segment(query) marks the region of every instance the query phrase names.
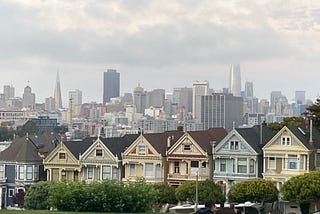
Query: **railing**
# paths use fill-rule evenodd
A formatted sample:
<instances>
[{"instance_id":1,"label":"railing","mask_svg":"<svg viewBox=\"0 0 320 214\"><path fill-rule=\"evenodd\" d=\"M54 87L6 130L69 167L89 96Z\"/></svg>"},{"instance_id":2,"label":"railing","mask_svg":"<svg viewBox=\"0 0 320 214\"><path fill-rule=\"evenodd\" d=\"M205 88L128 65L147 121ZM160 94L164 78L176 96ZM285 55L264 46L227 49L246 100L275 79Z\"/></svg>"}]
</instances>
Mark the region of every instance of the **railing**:
<instances>
[{"instance_id":1,"label":"railing","mask_svg":"<svg viewBox=\"0 0 320 214\"><path fill-rule=\"evenodd\" d=\"M258 176L254 173L230 173L220 172L216 172L215 174L214 172L214 177L249 177L251 178L256 177Z\"/></svg>"},{"instance_id":2,"label":"railing","mask_svg":"<svg viewBox=\"0 0 320 214\"><path fill-rule=\"evenodd\" d=\"M183 175L174 173L175 174L168 174L168 179L176 179L191 180L196 180L197 176L198 175L188 174ZM199 175L198 178L200 180L204 180L209 179L209 175Z\"/></svg>"}]
</instances>

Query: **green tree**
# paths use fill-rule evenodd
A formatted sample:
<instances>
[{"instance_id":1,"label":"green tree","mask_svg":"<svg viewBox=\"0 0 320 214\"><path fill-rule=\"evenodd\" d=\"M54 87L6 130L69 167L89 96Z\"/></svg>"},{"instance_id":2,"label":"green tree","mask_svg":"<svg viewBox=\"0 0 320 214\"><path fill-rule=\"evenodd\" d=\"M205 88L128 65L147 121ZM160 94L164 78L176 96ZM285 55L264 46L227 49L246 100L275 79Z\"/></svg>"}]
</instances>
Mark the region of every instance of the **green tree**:
<instances>
[{"instance_id":1,"label":"green tree","mask_svg":"<svg viewBox=\"0 0 320 214\"><path fill-rule=\"evenodd\" d=\"M6 141L12 139L13 139L13 130L6 127L0 127L0 141Z\"/></svg>"},{"instance_id":2,"label":"green tree","mask_svg":"<svg viewBox=\"0 0 320 214\"><path fill-rule=\"evenodd\" d=\"M32 121L31 120L27 121L23 126L18 126L16 130L16 134L21 137L25 136L27 133L30 134L35 134L39 133L39 129L38 126Z\"/></svg>"},{"instance_id":3,"label":"green tree","mask_svg":"<svg viewBox=\"0 0 320 214\"><path fill-rule=\"evenodd\" d=\"M49 207L47 199L48 199L50 188L52 187L53 183L48 181L40 181L30 186L30 187L26 193L25 198L25 204L24 204L27 209L41 210L48 209Z\"/></svg>"},{"instance_id":4,"label":"green tree","mask_svg":"<svg viewBox=\"0 0 320 214\"><path fill-rule=\"evenodd\" d=\"M300 125L304 122L304 118L302 117L286 117L286 119L285 117L281 123L276 122L268 124L268 126L272 131L276 133L277 132L281 130L284 126L296 126Z\"/></svg>"},{"instance_id":5,"label":"green tree","mask_svg":"<svg viewBox=\"0 0 320 214\"><path fill-rule=\"evenodd\" d=\"M311 172L309 173L305 173L305 174L293 177L283 184L280 190L283 198L285 200L300 204L302 214L303 213L309 213L310 202L311 203L316 203L320 201L320 172Z\"/></svg>"},{"instance_id":6,"label":"green tree","mask_svg":"<svg viewBox=\"0 0 320 214\"><path fill-rule=\"evenodd\" d=\"M320 130L320 98L317 98L316 102L312 105L307 108L305 113L304 114L307 118L311 118L313 121L314 126L319 130Z\"/></svg>"},{"instance_id":7,"label":"green tree","mask_svg":"<svg viewBox=\"0 0 320 214\"><path fill-rule=\"evenodd\" d=\"M278 196L279 192L273 183L270 181L259 178L255 178L257 179L253 179L245 180L239 183L234 184L230 189L228 193L228 196L229 202L234 202L243 203L247 201L263 203L266 202L272 203L278 200Z\"/></svg>"},{"instance_id":8,"label":"green tree","mask_svg":"<svg viewBox=\"0 0 320 214\"><path fill-rule=\"evenodd\" d=\"M154 187L158 192L158 196L157 203L160 204L167 204L165 203L171 204L175 204L179 201L176 198L175 193L176 187L164 184L162 185L154 185Z\"/></svg>"},{"instance_id":9,"label":"green tree","mask_svg":"<svg viewBox=\"0 0 320 214\"><path fill-rule=\"evenodd\" d=\"M214 183L213 181L208 179L209 180L202 181L198 181L198 200L200 204L204 203L208 200L212 200L216 202L217 203L223 204L226 200L219 185ZM196 201L196 181L186 181L178 187L177 188L175 192L176 198L181 201L189 201L193 203L197 202Z\"/></svg>"}]
</instances>

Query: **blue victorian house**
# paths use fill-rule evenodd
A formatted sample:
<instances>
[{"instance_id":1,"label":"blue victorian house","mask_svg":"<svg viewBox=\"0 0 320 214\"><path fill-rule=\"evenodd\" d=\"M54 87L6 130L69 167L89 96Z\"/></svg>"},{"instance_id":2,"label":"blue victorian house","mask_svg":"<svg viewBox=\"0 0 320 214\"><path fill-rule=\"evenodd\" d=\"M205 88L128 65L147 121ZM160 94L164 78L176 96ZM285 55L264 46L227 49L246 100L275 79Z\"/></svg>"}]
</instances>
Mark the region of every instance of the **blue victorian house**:
<instances>
[{"instance_id":1,"label":"blue victorian house","mask_svg":"<svg viewBox=\"0 0 320 214\"><path fill-rule=\"evenodd\" d=\"M268 127L257 125L249 128L237 128L232 130L228 134L215 148L214 154L213 156L215 164L214 177L214 181L222 186L226 195L231 186L235 183L248 179L262 177L263 167L263 160L262 156L263 154L262 147L275 135Z\"/></svg>"}]
</instances>

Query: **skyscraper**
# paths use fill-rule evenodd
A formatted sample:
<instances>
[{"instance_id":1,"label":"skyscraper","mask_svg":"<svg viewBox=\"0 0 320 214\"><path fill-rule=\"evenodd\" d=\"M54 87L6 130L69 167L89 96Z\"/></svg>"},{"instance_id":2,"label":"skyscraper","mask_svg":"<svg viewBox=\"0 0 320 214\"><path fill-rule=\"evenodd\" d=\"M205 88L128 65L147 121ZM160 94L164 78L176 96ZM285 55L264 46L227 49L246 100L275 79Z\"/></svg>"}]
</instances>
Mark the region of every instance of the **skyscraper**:
<instances>
[{"instance_id":1,"label":"skyscraper","mask_svg":"<svg viewBox=\"0 0 320 214\"><path fill-rule=\"evenodd\" d=\"M139 113L144 113L144 111L146 107L146 93L142 87L141 87L139 83L138 86L134 89L133 102L136 108L136 112Z\"/></svg>"},{"instance_id":2,"label":"skyscraper","mask_svg":"<svg viewBox=\"0 0 320 214\"><path fill-rule=\"evenodd\" d=\"M245 98L252 98L253 96L253 82L246 81L245 86Z\"/></svg>"},{"instance_id":3,"label":"skyscraper","mask_svg":"<svg viewBox=\"0 0 320 214\"><path fill-rule=\"evenodd\" d=\"M203 128L206 129L216 127L223 127L228 131L232 130L234 125L236 129L240 125L242 125L243 119L243 98L234 96L230 94L219 93L215 93L211 95L201 96L201 123L203 124Z\"/></svg>"},{"instance_id":4,"label":"skyscraper","mask_svg":"<svg viewBox=\"0 0 320 214\"><path fill-rule=\"evenodd\" d=\"M111 98L119 97L120 93L120 73L113 69L107 69L107 72L104 72L103 94L103 104L105 104L110 101L110 97Z\"/></svg>"},{"instance_id":5,"label":"skyscraper","mask_svg":"<svg viewBox=\"0 0 320 214\"><path fill-rule=\"evenodd\" d=\"M26 86L24 89L24 91L22 101L22 106L26 108L28 108L34 110L35 108L35 95L32 91L30 86Z\"/></svg>"},{"instance_id":6,"label":"skyscraper","mask_svg":"<svg viewBox=\"0 0 320 214\"><path fill-rule=\"evenodd\" d=\"M240 68L240 64L233 64L231 67L230 71L229 86L229 92L233 94L235 96L240 97L241 95L241 79Z\"/></svg>"},{"instance_id":7,"label":"skyscraper","mask_svg":"<svg viewBox=\"0 0 320 214\"><path fill-rule=\"evenodd\" d=\"M62 103L61 92L60 83L59 72L57 72L56 83L54 92L55 108L56 111L62 108Z\"/></svg>"},{"instance_id":8,"label":"skyscraper","mask_svg":"<svg viewBox=\"0 0 320 214\"><path fill-rule=\"evenodd\" d=\"M295 91L295 101L296 105L303 104L305 103L305 91Z\"/></svg>"},{"instance_id":9,"label":"skyscraper","mask_svg":"<svg viewBox=\"0 0 320 214\"><path fill-rule=\"evenodd\" d=\"M77 89L73 91L69 91L69 100L72 99L72 115L76 117L80 116L81 111L82 99L82 91L81 91Z\"/></svg>"},{"instance_id":10,"label":"skyscraper","mask_svg":"<svg viewBox=\"0 0 320 214\"><path fill-rule=\"evenodd\" d=\"M11 85L4 85L3 90L4 96L4 100L7 101L9 99L14 97L15 95L15 88Z\"/></svg>"},{"instance_id":11,"label":"skyscraper","mask_svg":"<svg viewBox=\"0 0 320 214\"><path fill-rule=\"evenodd\" d=\"M200 121L201 111L201 96L208 95L209 91L209 82L207 81L197 81L193 83L193 115L194 119L196 119Z\"/></svg>"}]
</instances>

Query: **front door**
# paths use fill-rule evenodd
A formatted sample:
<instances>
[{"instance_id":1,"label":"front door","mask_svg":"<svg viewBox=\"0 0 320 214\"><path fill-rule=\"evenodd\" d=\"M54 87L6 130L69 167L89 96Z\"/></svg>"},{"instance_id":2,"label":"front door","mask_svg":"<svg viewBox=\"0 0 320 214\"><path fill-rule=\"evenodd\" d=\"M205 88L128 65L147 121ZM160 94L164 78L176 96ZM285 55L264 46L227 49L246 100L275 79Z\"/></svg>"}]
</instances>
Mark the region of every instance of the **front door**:
<instances>
[{"instance_id":1,"label":"front door","mask_svg":"<svg viewBox=\"0 0 320 214\"><path fill-rule=\"evenodd\" d=\"M5 195L6 189L1 187L0 188L0 209L4 209L5 207Z\"/></svg>"}]
</instances>

